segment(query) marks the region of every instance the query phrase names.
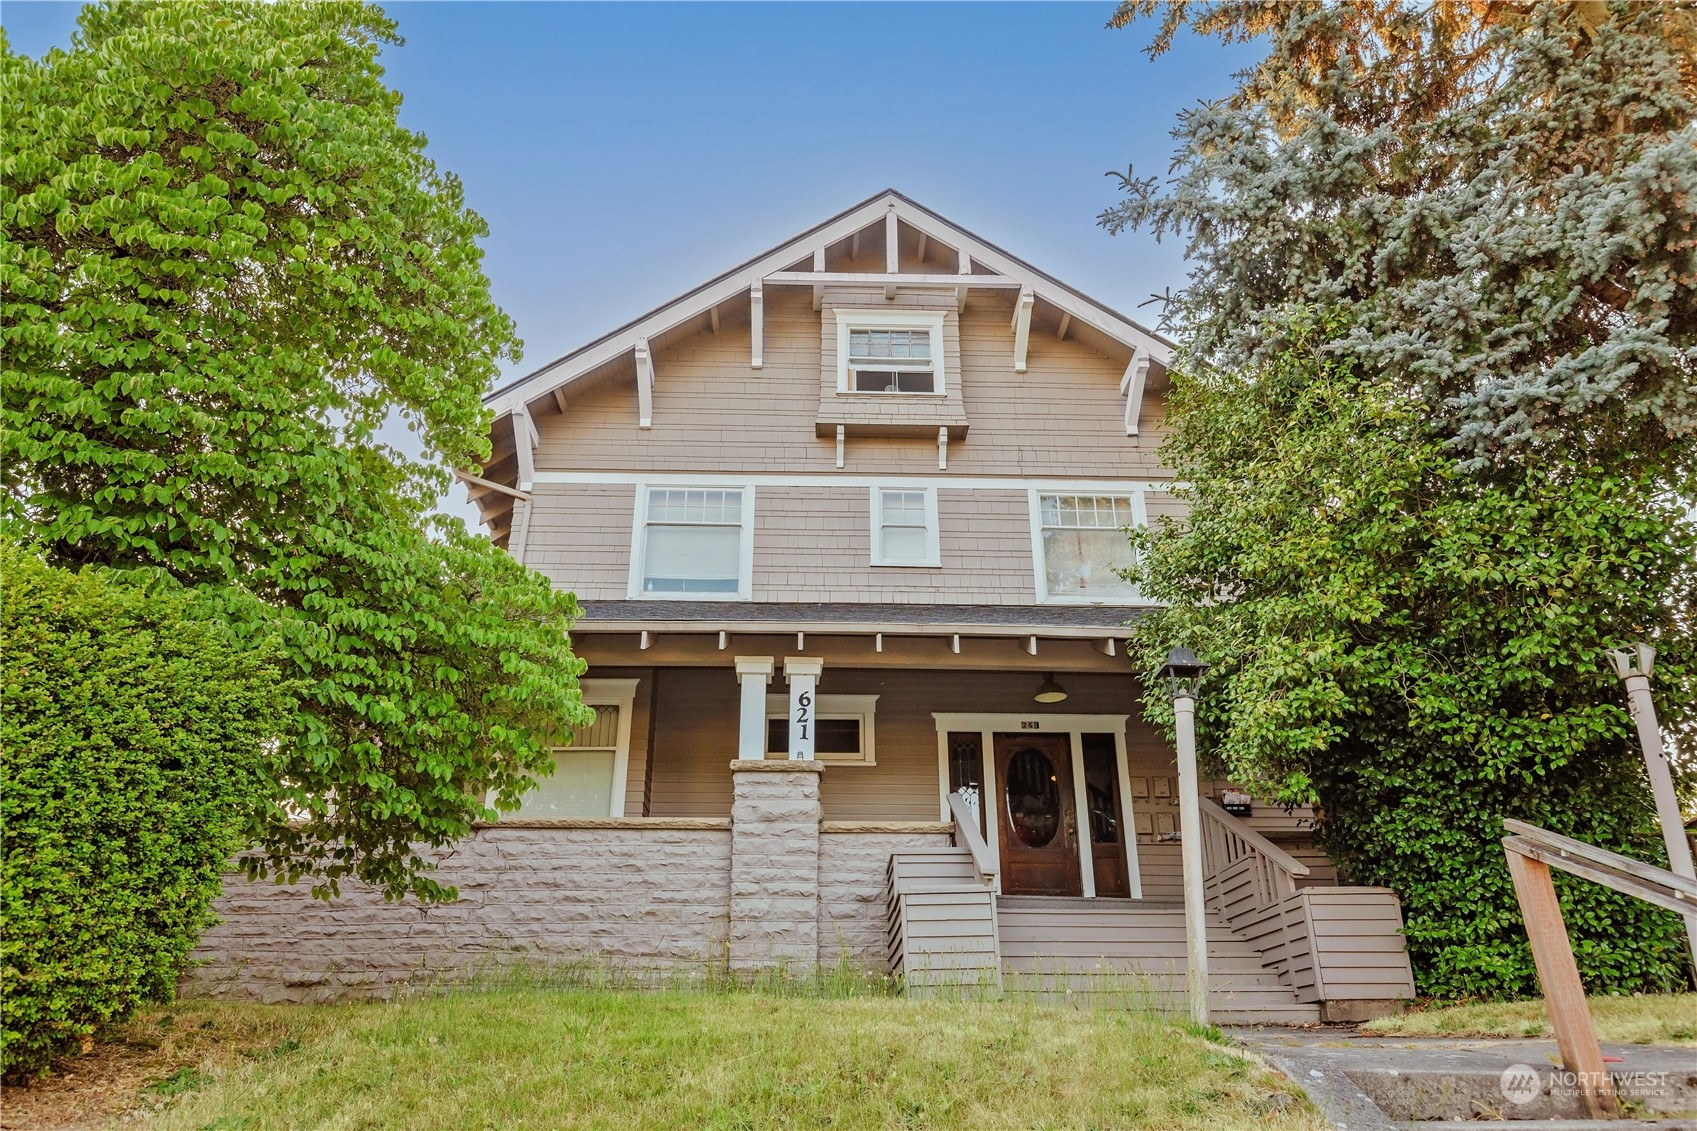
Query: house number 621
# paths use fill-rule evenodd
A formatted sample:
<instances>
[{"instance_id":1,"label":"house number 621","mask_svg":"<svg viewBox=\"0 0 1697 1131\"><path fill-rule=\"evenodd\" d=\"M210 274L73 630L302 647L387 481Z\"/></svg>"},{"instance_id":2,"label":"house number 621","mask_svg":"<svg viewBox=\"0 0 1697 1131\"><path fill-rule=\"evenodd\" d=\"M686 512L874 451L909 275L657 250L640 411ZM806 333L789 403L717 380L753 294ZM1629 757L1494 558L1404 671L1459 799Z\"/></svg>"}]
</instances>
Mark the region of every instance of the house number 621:
<instances>
[{"instance_id":1,"label":"house number 621","mask_svg":"<svg viewBox=\"0 0 1697 1131\"><path fill-rule=\"evenodd\" d=\"M804 740L809 737L808 726L810 719L810 709L812 702L812 697L810 693L804 691L797 696L795 717L794 721L797 728L798 737Z\"/></svg>"}]
</instances>

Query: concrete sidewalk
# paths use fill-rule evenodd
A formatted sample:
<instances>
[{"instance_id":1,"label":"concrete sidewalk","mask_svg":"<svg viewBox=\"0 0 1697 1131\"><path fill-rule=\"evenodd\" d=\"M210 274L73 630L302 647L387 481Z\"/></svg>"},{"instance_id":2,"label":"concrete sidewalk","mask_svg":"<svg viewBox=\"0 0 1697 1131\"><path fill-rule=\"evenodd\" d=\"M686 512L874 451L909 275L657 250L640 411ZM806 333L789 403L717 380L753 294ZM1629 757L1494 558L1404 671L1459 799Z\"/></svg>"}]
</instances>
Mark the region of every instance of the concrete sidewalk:
<instances>
[{"instance_id":1,"label":"concrete sidewalk","mask_svg":"<svg viewBox=\"0 0 1697 1131\"><path fill-rule=\"evenodd\" d=\"M1353 1029L1228 1028L1226 1033L1271 1062L1304 1088L1333 1125L1345 1131L1386 1131L1405 1126L1436 1128L1430 1121L1512 1121L1531 1131L1530 1121L1562 1121L1569 1127L1587 1127L1577 1097L1563 1084L1554 1040L1422 1039L1362 1036ZM1625 1108L1661 1131L1697 1131L1697 1049L1668 1046L1604 1044L1603 1051ZM1533 1071L1516 1073L1505 1088L1505 1072L1518 1065Z\"/></svg>"}]
</instances>

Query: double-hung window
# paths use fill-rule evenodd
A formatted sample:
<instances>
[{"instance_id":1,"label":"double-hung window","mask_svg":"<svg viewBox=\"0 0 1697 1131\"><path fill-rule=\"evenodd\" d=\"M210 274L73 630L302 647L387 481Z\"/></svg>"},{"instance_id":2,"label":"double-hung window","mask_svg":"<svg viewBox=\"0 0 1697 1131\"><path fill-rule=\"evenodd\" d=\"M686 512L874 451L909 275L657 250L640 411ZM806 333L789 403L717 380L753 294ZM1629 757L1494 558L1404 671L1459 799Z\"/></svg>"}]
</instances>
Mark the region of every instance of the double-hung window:
<instances>
[{"instance_id":1,"label":"double-hung window","mask_svg":"<svg viewBox=\"0 0 1697 1131\"><path fill-rule=\"evenodd\" d=\"M871 564L878 566L940 566L939 531L935 488L889 488L876 486L871 489Z\"/></svg>"},{"instance_id":2,"label":"double-hung window","mask_svg":"<svg viewBox=\"0 0 1697 1131\"><path fill-rule=\"evenodd\" d=\"M574 730L571 745L554 749L554 773L538 777L536 786L522 795L520 807L510 818L598 818L623 817L632 719L637 679L585 679L580 683L586 705L591 705L596 717L590 725Z\"/></svg>"},{"instance_id":3,"label":"double-hung window","mask_svg":"<svg viewBox=\"0 0 1697 1131\"><path fill-rule=\"evenodd\" d=\"M853 765L875 765L875 714L878 695L817 695L815 721L815 759L820 762ZM790 735L789 698L782 695L769 695L767 701L767 757L781 759L788 755Z\"/></svg>"},{"instance_id":4,"label":"double-hung window","mask_svg":"<svg viewBox=\"0 0 1697 1131\"><path fill-rule=\"evenodd\" d=\"M943 394L945 381L942 353L944 315L939 311L838 311L839 393L932 395Z\"/></svg>"},{"instance_id":5,"label":"double-hung window","mask_svg":"<svg viewBox=\"0 0 1697 1131\"><path fill-rule=\"evenodd\" d=\"M1038 494L1035 509L1038 542L1040 597L1046 600L1075 603L1108 603L1138 600L1137 591L1117 573L1133 562L1126 529L1137 523L1133 495Z\"/></svg>"},{"instance_id":6,"label":"double-hung window","mask_svg":"<svg viewBox=\"0 0 1697 1131\"><path fill-rule=\"evenodd\" d=\"M751 573L752 487L672 487L650 487L639 493L637 543L634 549L631 597L689 598L697 596L747 598Z\"/></svg>"}]
</instances>

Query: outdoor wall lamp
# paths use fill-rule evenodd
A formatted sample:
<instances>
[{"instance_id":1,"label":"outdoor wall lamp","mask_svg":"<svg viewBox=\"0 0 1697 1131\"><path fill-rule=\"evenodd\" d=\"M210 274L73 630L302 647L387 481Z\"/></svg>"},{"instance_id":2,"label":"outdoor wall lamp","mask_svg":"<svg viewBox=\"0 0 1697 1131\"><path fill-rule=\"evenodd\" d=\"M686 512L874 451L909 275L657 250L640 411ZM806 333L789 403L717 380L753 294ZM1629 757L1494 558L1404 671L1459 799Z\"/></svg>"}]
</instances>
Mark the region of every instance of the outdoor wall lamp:
<instances>
[{"instance_id":1,"label":"outdoor wall lamp","mask_svg":"<svg viewBox=\"0 0 1697 1131\"><path fill-rule=\"evenodd\" d=\"M1034 696L1034 702L1046 704L1062 702L1068 698L1068 692L1055 679L1052 673L1047 673Z\"/></svg>"}]
</instances>

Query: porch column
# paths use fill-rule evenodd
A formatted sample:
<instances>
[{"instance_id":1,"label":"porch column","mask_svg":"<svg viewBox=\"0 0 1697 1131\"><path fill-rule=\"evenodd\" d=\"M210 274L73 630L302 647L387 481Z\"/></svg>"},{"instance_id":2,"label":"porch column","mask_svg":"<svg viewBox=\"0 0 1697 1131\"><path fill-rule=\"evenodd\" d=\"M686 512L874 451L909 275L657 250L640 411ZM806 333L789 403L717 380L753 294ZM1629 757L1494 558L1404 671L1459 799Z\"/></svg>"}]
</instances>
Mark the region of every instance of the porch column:
<instances>
[{"instance_id":1,"label":"porch column","mask_svg":"<svg viewBox=\"0 0 1697 1131\"><path fill-rule=\"evenodd\" d=\"M818 905L820 826L820 779L825 767L815 761L761 760L731 762L733 780L729 946L729 965L734 971L784 966L802 971L818 963Z\"/></svg>"},{"instance_id":2,"label":"porch column","mask_svg":"<svg viewBox=\"0 0 1697 1131\"><path fill-rule=\"evenodd\" d=\"M790 686L789 745L789 759L799 761L814 761L817 721L816 694L817 679L822 675L823 660L819 658L791 657L785 659L784 671Z\"/></svg>"},{"instance_id":3,"label":"porch column","mask_svg":"<svg viewBox=\"0 0 1697 1131\"><path fill-rule=\"evenodd\" d=\"M741 689L739 739L737 756L739 760L763 760L766 754L766 698L768 682L774 671L773 657L736 656L735 666Z\"/></svg>"}]
</instances>

